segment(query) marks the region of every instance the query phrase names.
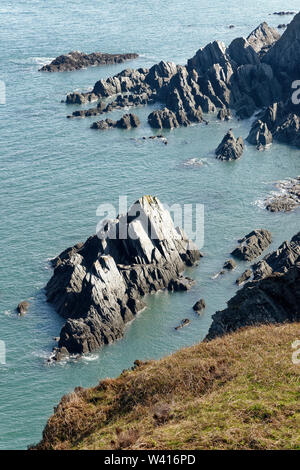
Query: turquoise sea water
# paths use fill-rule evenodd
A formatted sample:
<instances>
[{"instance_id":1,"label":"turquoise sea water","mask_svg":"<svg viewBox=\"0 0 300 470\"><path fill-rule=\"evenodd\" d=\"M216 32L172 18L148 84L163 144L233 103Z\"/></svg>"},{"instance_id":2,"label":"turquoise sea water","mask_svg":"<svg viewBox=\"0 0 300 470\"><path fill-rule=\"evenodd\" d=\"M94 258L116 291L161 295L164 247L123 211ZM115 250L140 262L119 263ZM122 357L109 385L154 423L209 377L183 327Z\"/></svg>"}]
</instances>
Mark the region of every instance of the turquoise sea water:
<instances>
[{"instance_id":1,"label":"turquoise sea water","mask_svg":"<svg viewBox=\"0 0 300 470\"><path fill-rule=\"evenodd\" d=\"M275 27L282 19L269 13L283 9L281 1L234 1L165 0L90 1L80 0L42 2L38 0L2 0L0 6L1 23L0 36L0 79L6 82L7 104L0 106L0 340L5 341L7 350L7 365L0 365L0 449L22 449L39 440L45 423L61 396L77 386L91 386L106 376L116 376L136 359L158 358L179 348L200 341L207 333L213 312L224 307L236 290L234 280L246 265L241 263L237 271L213 281L210 277L220 269L239 238L254 228L263 227L272 231L274 238L272 249L299 230L299 213L271 214L262 209L260 202L273 188L273 183L279 179L298 175L300 171L300 151L277 144L265 152L258 152L248 145L241 161L226 164L215 159L212 153L230 126L236 134L247 137L250 121L223 123L210 116L210 126L198 125L165 133L170 143L166 146L158 142L134 140L153 133L146 122L151 107L135 109L142 121L141 128L131 131L94 132L88 128L95 118L68 121L65 116L76 108L59 103L66 93L78 89L88 89L100 78L114 74L127 67L147 67L163 59L182 64L200 47L217 38L229 43L234 37L246 35L264 19ZM127 329L124 339L76 362L48 366L46 361L63 322L45 300L43 288L52 274L47 260L66 248L94 233L97 222L96 210L99 204L106 202L118 203L118 195L126 195L131 203L143 194L155 194L165 203L201 203L205 205L205 255L198 267L188 271L198 282L191 292L171 294L161 292L147 299L148 306ZM139 52L139 59L130 63L69 73L47 74L38 73L38 68L55 56L75 49L90 52ZM26 299L32 302L28 315L21 318L14 313L18 302ZM201 296L206 299L207 308L202 318L195 315L191 307ZM186 316L192 320L191 325L179 331L173 329ZM194 167L183 164L193 158L204 159L204 165ZM297 10L298 0L284 2L284 10ZM121 112L113 112L111 117L120 116Z\"/></svg>"}]
</instances>

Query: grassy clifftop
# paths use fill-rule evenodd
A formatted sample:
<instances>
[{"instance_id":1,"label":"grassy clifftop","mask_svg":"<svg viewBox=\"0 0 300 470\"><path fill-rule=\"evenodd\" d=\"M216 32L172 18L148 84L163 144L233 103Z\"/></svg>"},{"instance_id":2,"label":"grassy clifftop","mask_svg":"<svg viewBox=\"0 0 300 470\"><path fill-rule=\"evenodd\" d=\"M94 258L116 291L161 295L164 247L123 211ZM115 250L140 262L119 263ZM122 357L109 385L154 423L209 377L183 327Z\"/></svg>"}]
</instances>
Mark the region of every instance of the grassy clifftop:
<instances>
[{"instance_id":1,"label":"grassy clifftop","mask_svg":"<svg viewBox=\"0 0 300 470\"><path fill-rule=\"evenodd\" d=\"M181 350L161 360L137 364L134 369L123 372L118 378L101 381L98 386L88 389L79 388L62 399L46 426L43 439L37 448L42 449L277 449L300 449L300 365L293 364L291 343L300 338L300 323L279 325L268 325L245 329L221 338Z\"/></svg>"}]
</instances>

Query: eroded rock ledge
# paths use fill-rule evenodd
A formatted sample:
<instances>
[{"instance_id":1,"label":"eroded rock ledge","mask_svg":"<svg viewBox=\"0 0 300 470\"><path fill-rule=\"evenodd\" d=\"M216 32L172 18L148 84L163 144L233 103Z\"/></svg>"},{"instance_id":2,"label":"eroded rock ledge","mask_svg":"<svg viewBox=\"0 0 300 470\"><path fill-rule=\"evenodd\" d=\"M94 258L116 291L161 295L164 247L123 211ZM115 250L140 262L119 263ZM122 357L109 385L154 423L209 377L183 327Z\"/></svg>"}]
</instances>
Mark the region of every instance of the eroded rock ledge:
<instances>
[{"instance_id":1,"label":"eroded rock ledge","mask_svg":"<svg viewBox=\"0 0 300 470\"><path fill-rule=\"evenodd\" d=\"M55 267L53 275L46 287L47 300L52 303L60 315L68 320L61 331L58 346L54 352L54 358L59 359L62 354L80 354L92 351L123 336L126 323L133 319L137 313L145 307L142 297L146 294L166 288L173 290L186 290L192 286L193 281L181 275L187 265L192 266L201 256L195 244L189 240L181 229L175 227L169 212L165 210L157 198L145 195L135 203L126 216L122 215L113 221L109 221L97 235L91 237L83 244L79 244L66 250L52 262Z\"/></svg>"},{"instance_id":2,"label":"eroded rock ledge","mask_svg":"<svg viewBox=\"0 0 300 470\"><path fill-rule=\"evenodd\" d=\"M228 307L225 310L217 312L213 317L213 321L206 338L209 340L214 338L234 331L242 327L266 323L282 323L300 320L300 232L289 242L285 242L275 251L266 256L263 260L252 266L252 271L254 276L254 280L245 284L228 303Z\"/></svg>"},{"instance_id":3,"label":"eroded rock ledge","mask_svg":"<svg viewBox=\"0 0 300 470\"><path fill-rule=\"evenodd\" d=\"M111 64L122 63L128 60L132 60L138 57L138 54L134 53L118 54L111 54L99 52L95 52L90 54L78 51L72 51L67 54L59 56L55 59L49 64L43 66L39 71L48 72L55 72L72 71L77 70L91 66L109 65Z\"/></svg>"}]
</instances>

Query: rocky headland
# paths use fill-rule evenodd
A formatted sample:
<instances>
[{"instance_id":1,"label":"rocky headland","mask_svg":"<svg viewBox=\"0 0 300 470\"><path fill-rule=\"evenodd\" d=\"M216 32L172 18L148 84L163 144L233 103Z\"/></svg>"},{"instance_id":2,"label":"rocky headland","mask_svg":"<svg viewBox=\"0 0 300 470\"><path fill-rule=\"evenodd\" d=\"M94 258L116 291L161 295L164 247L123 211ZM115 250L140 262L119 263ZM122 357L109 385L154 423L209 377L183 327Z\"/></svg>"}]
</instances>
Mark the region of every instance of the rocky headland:
<instances>
[{"instance_id":1,"label":"rocky headland","mask_svg":"<svg viewBox=\"0 0 300 470\"><path fill-rule=\"evenodd\" d=\"M120 215L116 220L107 222L99 233L91 237L86 241L64 251L53 261L54 273L46 287L47 300L52 303L59 314L67 320L61 331L58 343L58 347L54 349L53 359L59 359L68 354L80 354L90 352L123 336L126 324L134 318L145 306L143 295L167 288L171 290L187 290L195 283L192 279L183 277L182 273L186 266L191 266L199 259L201 255L195 244L189 240L181 229L175 227L169 212L165 210L157 198L145 195L135 203L126 215Z\"/></svg>"},{"instance_id":2,"label":"rocky headland","mask_svg":"<svg viewBox=\"0 0 300 470\"><path fill-rule=\"evenodd\" d=\"M39 71L48 72L61 72L78 70L84 68L92 66L110 65L113 64L122 63L128 60L132 60L138 57L138 54L134 53L118 54L111 54L99 52L96 52L88 54L78 51L72 51L67 54L60 55L56 58L49 64L43 66Z\"/></svg>"}]
</instances>

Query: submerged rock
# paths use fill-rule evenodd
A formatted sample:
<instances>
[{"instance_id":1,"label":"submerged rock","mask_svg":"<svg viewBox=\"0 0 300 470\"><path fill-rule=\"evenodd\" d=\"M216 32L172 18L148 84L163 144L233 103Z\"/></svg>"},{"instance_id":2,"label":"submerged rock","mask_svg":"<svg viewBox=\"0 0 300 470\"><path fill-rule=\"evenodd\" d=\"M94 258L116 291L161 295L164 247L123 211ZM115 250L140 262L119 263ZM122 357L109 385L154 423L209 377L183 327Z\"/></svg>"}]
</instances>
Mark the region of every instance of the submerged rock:
<instances>
[{"instance_id":1,"label":"submerged rock","mask_svg":"<svg viewBox=\"0 0 300 470\"><path fill-rule=\"evenodd\" d=\"M175 228L169 212L165 210L157 198L145 195L134 204L126 215L119 215L115 221L107 221L97 235L91 237L81 246L58 257L60 261L46 287L47 300L52 303L59 314L66 318L66 322L61 331L58 346L58 354L63 346L71 354L80 354L92 351L123 336L126 323L132 320L145 305L142 298L146 294L167 288L171 285L173 289L179 285L180 290L188 288L194 283L191 279L180 277L186 266L194 264L200 257L200 253L194 243L189 240L181 229Z\"/></svg>"},{"instance_id":2,"label":"submerged rock","mask_svg":"<svg viewBox=\"0 0 300 470\"><path fill-rule=\"evenodd\" d=\"M230 129L224 137L222 141L219 145L216 150L216 158L222 160L230 161L239 159L242 155L244 148L244 143L242 138L240 137L237 139L235 138L231 129Z\"/></svg>"},{"instance_id":3,"label":"submerged rock","mask_svg":"<svg viewBox=\"0 0 300 470\"><path fill-rule=\"evenodd\" d=\"M137 58L138 54L134 53L118 54L110 54L98 52L88 54L78 51L72 51L67 54L59 56L55 59L49 64L43 66L39 71L50 72L54 72L71 71L80 69L85 68L91 66L96 66L120 63Z\"/></svg>"},{"instance_id":4,"label":"submerged rock","mask_svg":"<svg viewBox=\"0 0 300 470\"><path fill-rule=\"evenodd\" d=\"M248 234L242 239L238 240L239 245L236 249L232 251L232 255L239 259L247 261L251 261L262 254L263 251L271 244L272 240L272 234L268 230L262 229L256 229Z\"/></svg>"}]
</instances>

